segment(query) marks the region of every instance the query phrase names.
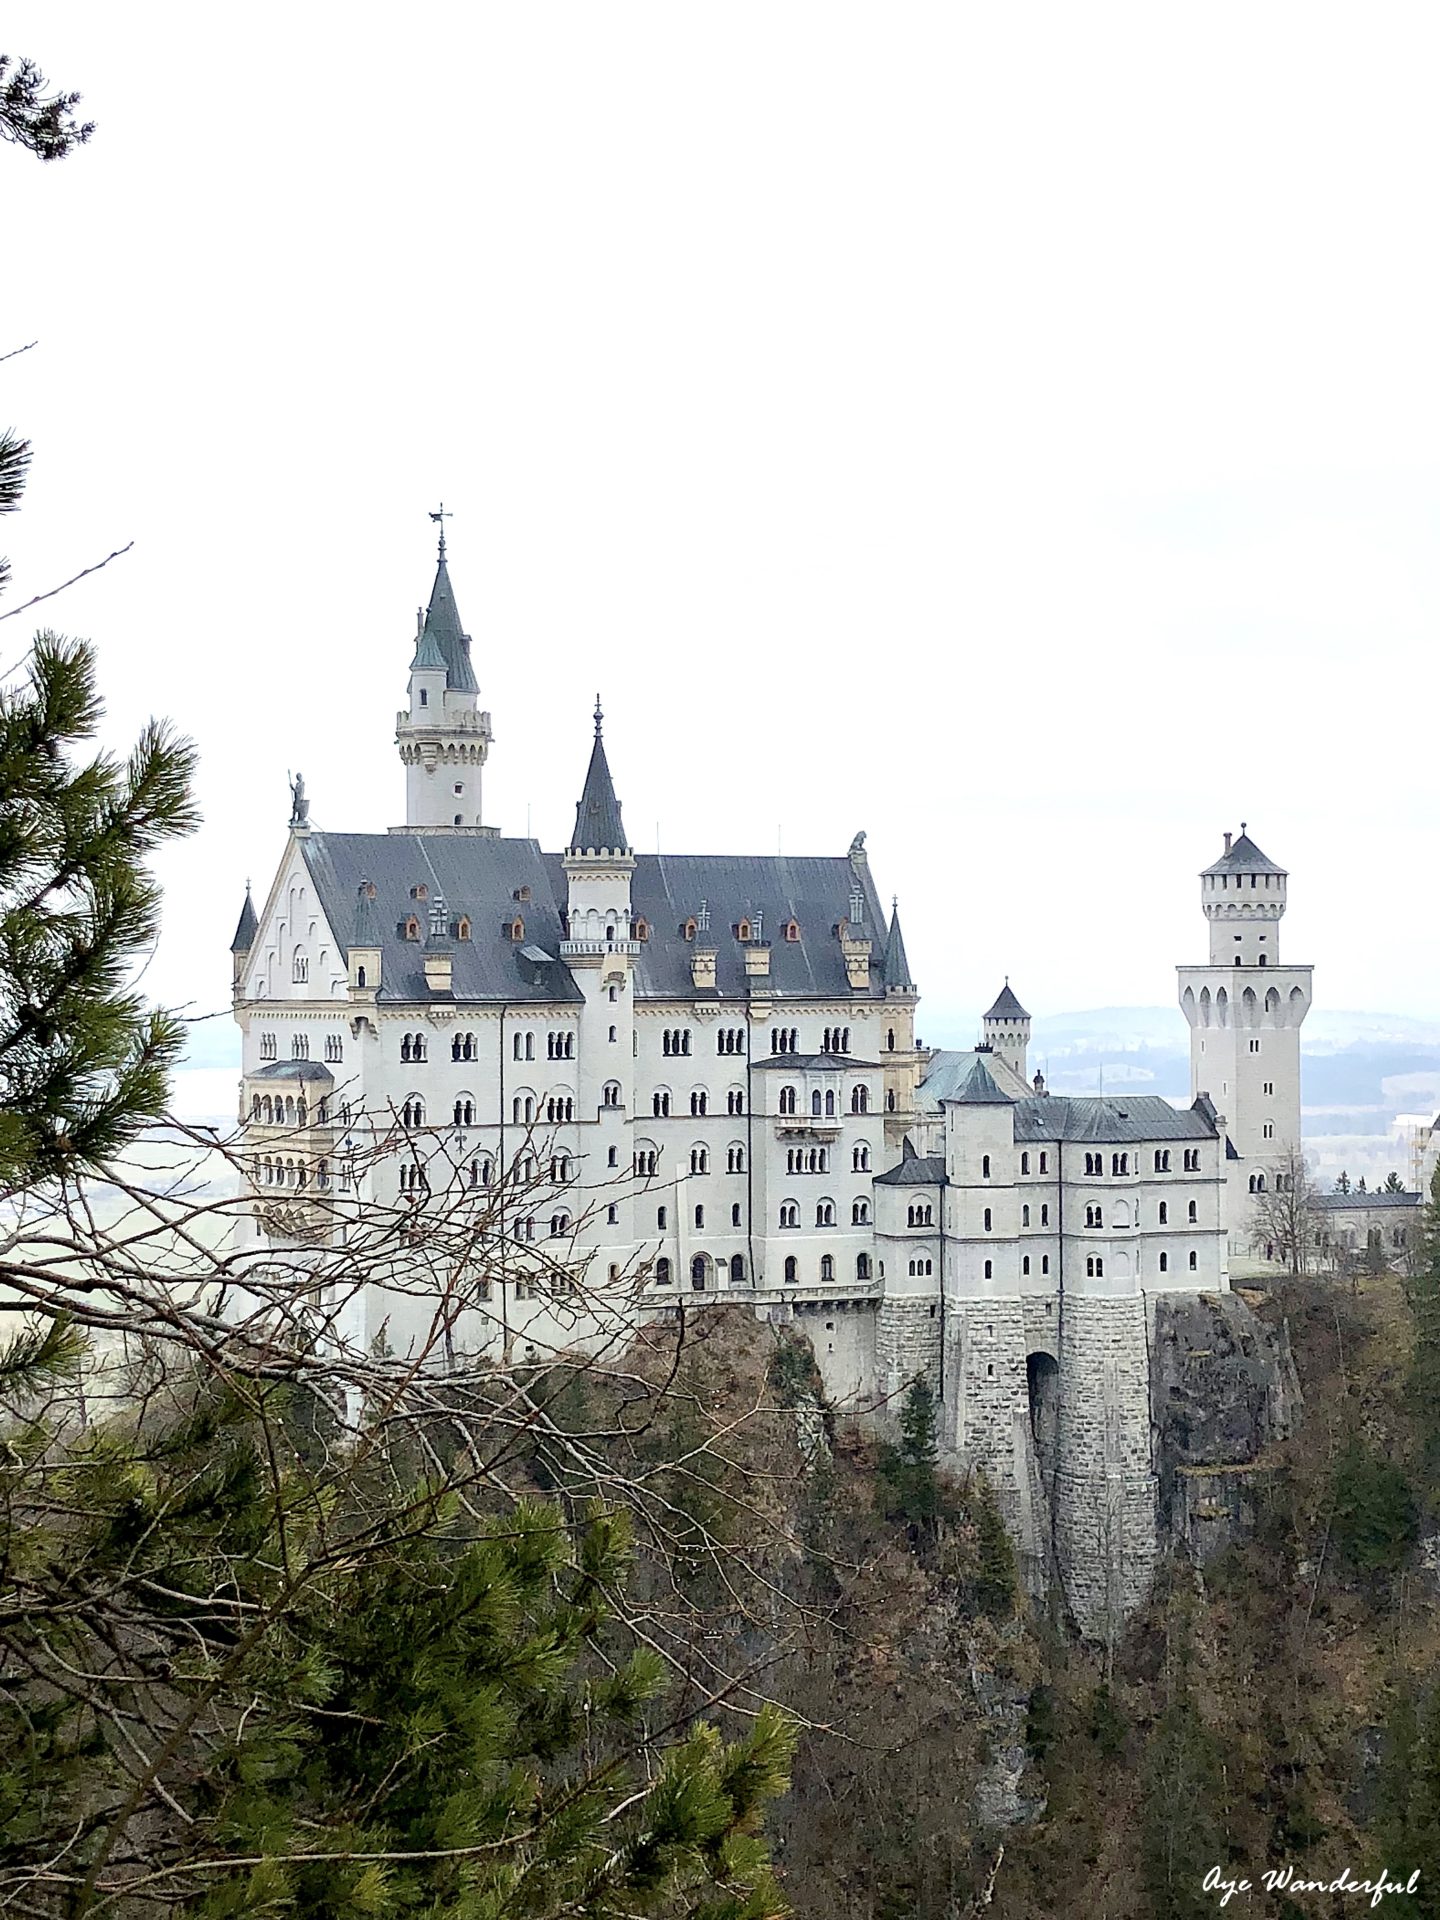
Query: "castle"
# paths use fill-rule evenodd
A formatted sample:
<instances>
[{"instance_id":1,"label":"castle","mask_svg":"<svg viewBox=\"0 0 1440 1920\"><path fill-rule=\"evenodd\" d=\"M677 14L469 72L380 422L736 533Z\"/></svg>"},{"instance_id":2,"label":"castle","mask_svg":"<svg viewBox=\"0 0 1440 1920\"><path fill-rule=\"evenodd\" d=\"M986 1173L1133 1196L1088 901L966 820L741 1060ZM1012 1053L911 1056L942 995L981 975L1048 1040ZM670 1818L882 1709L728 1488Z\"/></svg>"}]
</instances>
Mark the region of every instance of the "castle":
<instances>
[{"instance_id":1,"label":"castle","mask_svg":"<svg viewBox=\"0 0 1440 1920\"><path fill-rule=\"evenodd\" d=\"M262 1245L303 1242L305 1202L324 1194L323 1236L343 1245L347 1220L385 1208L403 1214L422 1264L425 1212L443 1200L484 1209L491 1224L485 1276L445 1335L448 1359L536 1357L721 1294L804 1328L832 1399L861 1411L886 1406L923 1370L940 1395L946 1451L987 1471L1034 1585L1055 1574L1082 1630L1123 1614L1147 1591L1157 1550L1157 1482L1148 1363L1159 1302L1228 1292L1232 1262L1250 1257L1252 1196L1281 1180L1299 1141L1299 1029L1310 1002L1310 970L1279 963L1286 876L1243 831L1201 878L1210 960L1180 970L1180 1001L1192 1032L1192 1104L1182 1110L1157 1097L1059 1098L1028 1072L1029 1016L1006 982L971 1052L927 1052L915 1037L918 998L896 908L884 912L863 841L834 857L643 855L631 846L606 757L600 707L569 846L555 854L484 824L481 779L493 739L449 577L443 524L434 587L417 633L396 740L406 779L406 825L383 835L315 830L297 780L288 845L261 909L247 896L232 946L235 1015L243 1035L241 1117ZM350 1303L346 1337L403 1351L427 1337L425 1302L376 1283Z\"/></svg>"}]
</instances>

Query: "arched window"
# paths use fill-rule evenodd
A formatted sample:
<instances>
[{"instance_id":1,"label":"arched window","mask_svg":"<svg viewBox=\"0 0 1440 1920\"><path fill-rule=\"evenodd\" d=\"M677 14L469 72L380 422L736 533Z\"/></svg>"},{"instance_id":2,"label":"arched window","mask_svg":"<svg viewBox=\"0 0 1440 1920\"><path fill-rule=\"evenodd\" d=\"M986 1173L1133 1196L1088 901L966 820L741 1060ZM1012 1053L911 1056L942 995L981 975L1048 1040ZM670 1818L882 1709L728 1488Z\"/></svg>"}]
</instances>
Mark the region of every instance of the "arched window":
<instances>
[{"instance_id":1,"label":"arched window","mask_svg":"<svg viewBox=\"0 0 1440 1920\"><path fill-rule=\"evenodd\" d=\"M781 1204L779 1211L779 1225L781 1229L799 1228L799 1212L798 1203L791 1201L786 1201Z\"/></svg>"},{"instance_id":2,"label":"arched window","mask_svg":"<svg viewBox=\"0 0 1440 1920\"><path fill-rule=\"evenodd\" d=\"M798 1262L794 1255L785 1257L783 1272L784 1281L788 1284L795 1284L798 1279Z\"/></svg>"},{"instance_id":3,"label":"arched window","mask_svg":"<svg viewBox=\"0 0 1440 1920\"><path fill-rule=\"evenodd\" d=\"M367 985L367 973L364 964L357 966L356 975L357 986L364 989Z\"/></svg>"},{"instance_id":4,"label":"arched window","mask_svg":"<svg viewBox=\"0 0 1440 1920\"><path fill-rule=\"evenodd\" d=\"M691 1264L691 1281L692 1289L697 1291L705 1289L707 1273L706 1275L707 1264L706 1257L702 1254L693 1257Z\"/></svg>"},{"instance_id":5,"label":"arched window","mask_svg":"<svg viewBox=\"0 0 1440 1920\"><path fill-rule=\"evenodd\" d=\"M727 1171L731 1174L745 1172L745 1150L743 1146L738 1144L732 1144L727 1150Z\"/></svg>"},{"instance_id":6,"label":"arched window","mask_svg":"<svg viewBox=\"0 0 1440 1920\"><path fill-rule=\"evenodd\" d=\"M1168 1225L1168 1202L1161 1201L1158 1205L1158 1225L1163 1226Z\"/></svg>"},{"instance_id":7,"label":"arched window","mask_svg":"<svg viewBox=\"0 0 1440 1920\"><path fill-rule=\"evenodd\" d=\"M730 1282L732 1286L739 1286L744 1284L746 1278L744 1257L737 1253L730 1258Z\"/></svg>"},{"instance_id":8,"label":"arched window","mask_svg":"<svg viewBox=\"0 0 1440 1920\"><path fill-rule=\"evenodd\" d=\"M868 1281L871 1277L871 1259L869 1254L861 1251L856 1258L856 1278L860 1281Z\"/></svg>"},{"instance_id":9,"label":"arched window","mask_svg":"<svg viewBox=\"0 0 1440 1920\"><path fill-rule=\"evenodd\" d=\"M983 1229L986 1233L993 1231L993 1214L990 1208L983 1209Z\"/></svg>"},{"instance_id":10,"label":"arched window","mask_svg":"<svg viewBox=\"0 0 1440 1920\"><path fill-rule=\"evenodd\" d=\"M1168 1253L1162 1250L1158 1257L1158 1270L1162 1273L1168 1272Z\"/></svg>"},{"instance_id":11,"label":"arched window","mask_svg":"<svg viewBox=\"0 0 1440 1920\"><path fill-rule=\"evenodd\" d=\"M1028 1277L1031 1272L1031 1258L1028 1254L1022 1257L1022 1277Z\"/></svg>"},{"instance_id":12,"label":"arched window","mask_svg":"<svg viewBox=\"0 0 1440 1920\"><path fill-rule=\"evenodd\" d=\"M835 1225L834 1207L833 1202L827 1200L817 1203L816 1214L816 1227L826 1227Z\"/></svg>"},{"instance_id":13,"label":"arched window","mask_svg":"<svg viewBox=\"0 0 1440 1920\"><path fill-rule=\"evenodd\" d=\"M671 1108L671 1097L668 1090L657 1090L652 1097L652 1105L653 1117L669 1117Z\"/></svg>"},{"instance_id":14,"label":"arched window","mask_svg":"<svg viewBox=\"0 0 1440 1920\"><path fill-rule=\"evenodd\" d=\"M887 1090L886 1097L886 1110L892 1112L896 1111L897 1107L896 1094L894 1090Z\"/></svg>"},{"instance_id":15,"label":"arched window","mask_svg":"<svg viewBox=\"0 0 1440 1920\"><path fill-rule=\"evenodd\" d=\"M690 1107L692 1117L701 1117L706 1115L708 1111L708 1093L703 1090L693 1090L690 1097Z\"/></svg>"},{"instance_id":16,"label":"arched window","mask_svg":"<svg viewBox=\"0 0 1440 1920\"><path fill-rule=\"evenodd\" d=\"M691 1148L690 1157L690 1170L692 1175L703 1175L708 1173L708 1149L703 1146L696 1146Z\"/></svg>"},{"instance_id":17,"label":"arched window","mask_svg":"<svg viewBox=\"0 0 1440 1920\"><path fill-rule=\"evenodd\" d=\"M781 1088L779 1098L779 1111L781 1115L794 1115L796 1111L796 1091L794 1087L786 1086Z\"/></svg>"},{"instance_id":18,"label":"arched window","mask_svg":"<svg viewBox=\"0 0 1440 1920\"><path fill-rule=\"evenodd\" d=\"M870 1213L868 1199L858 1198L852 1204L852 1225L869 1225Z\"/></svg>"},{"instance_id":19,"label":"arched window","mask_svg":"<svg viewBox=\"0 0 1440 1920\"><path fill-rule=\"evenodd\" d=\"M657 1231L665 1232L668 1227L668 1215L667 1208L663 1205L657 1208L656 1217Z\"/></svg>"},{"instance_id":20,"label":"arched window","mask_svg":"<svg viewBox=\"0 0 1440 1920\"><path fill-rule=\"evenodd\" d=\"M703 1204L694 1206L694 1225L697 1230L703 1229L705 1222L705 1212Z\"/></svg>"},{"instance_id":21,"label":"arched window","mask_svg":"<svg viewBox=\"0 0 1440 1920\"><path fill-rule=\"evenodd\" d=\"M833 1088L825 1091L825 1113L827 1117L834 1117L836 1112L836 1102Z\"/></svg>"},{"instance_id":22,"label":"arched window","mask_svg":"<svg viewBox=\"0 0 1440 1920\"><path fill-rule=\"evenodd\" d=\"M604 1084L602 1091L602 1104L608 1108L618 1108L621 1103L621 1088L619 1083L611 1081Z\"/></svg>"},{"instance_id":23,"label":"arched window","mask_svg":"<svg viewBox=\"0 0 1440 1920\"><path fill-rule=\"evenodd\" d=\"M821 1117L822 1111L822 1097L819 1089L813 1089L811 1095L811 1111L812 1117Z\"/></svg>"},{"instance_id":24,"label":"arched window","mask_svg":"<svg viewBox=\"0 0 1440 1920\"><path fill-rule=\"evenodd\" d=\"M852 1151L852 1171L870 1171L871 1163L869 1144L863 1142L856 1145Z\"/></svg>"},{"instance_id":25,"label":"arched window","mask_svg":"<svg viewBox=\"0 0 1440 1920\"><path fill-rule=\"evenodd\" d=\"M1188 1270L1194 1272L1198 1270L1198 1253L1194 1250L1190 1250L1188 1257Z\"/></svg>"},{"instance_id":26,"label":"arched window","mask_svg":"<svg viewBox=\"0 0 1440 1920\"><path fill-rule=\"evenodd\" d=\"M1028 1175L1030 1172L1030 1156L1028 1152L1023 1152L1021 1156L1021 1161L1020 1170L1022 1175Z\"/></svg>"},{"instance_id":27,"label":"arched window","mask_svg":"<svg viewBox=\"0 0 1440 1920\"><path fill-rule=\"evenodd\" d=\"M988 1280L993 1278L993 1260L987 1258L983 1263L983 1277Z\"/></svg>"},{"instance_id":28,"label":"arched window","mask_svg":"<svg viewBox=\"0 0 1440 1920\"><path fill-rule=\"evenodd\" d=\"M668 1258L662 1257L656 1261L654 1274L655 1284L660 1286L669 1285L671 1281L671 1263Z\"/></svg>"},{"instance_id":29,"label":"arched window","mask_svg":"<svg viewBox=\"0 0 1440 1920\"><path fill-rule=\"evenodd\" d=\"M834 1268L834 1259L832 1255L826 1254L821 1256L820 1269L820 1278L822 1282L833 1282L835 1277Z\"/></svg>"},{"instance_id":30,"label":"arched window","mask_svg":"<svg viewBox=\"0 0 1440 1920\"><path fill-rule=\"evenodd\" d=\"M1187 1212L1187 1220L1188 1224L1198 1224L1198 1209L1196 1201L1192 1200L1188 1203Z\"/></svg>"},{"instance_id":31,"label":"arched window","mask_svg":"<svg viewBox=\"0 0 1440 1920\"><path fill-rule=\"evenodd\" d=\"M569 1226L569 1216L563 1211L552 1216L550 1222L550 1237L555 1238L563 1237L567 1233Z\"/></svg>"},{"instance_id":32,"label":"arched window","mask_svg":"<svg viewBox=\"0 0 1440 1920\"><path fill-rule=\"evenodd\" d=\"M983 1179L989 1179L991 1176L991 1156L987 1154L982 1156L982 1165L981 1170Z\"/></svg>"},{"instance_id":33,"label":"arched window","mask_svg":"<svg viewBox=\"0 0 1440 1920\"><path fill-rule=\"evenodd\" d=\"M852 1089L851 1100L851 1114L862 1115L868 1113L868 1089L862 1085L858 1085Z\"/></svg>"},{"instance_id":34,"label":"arched window","mask_svg":"<svg viewBox=\"0 0 1440 1920\"><path fill-rule=\"evenodd\" d=\"M1022 1228L1028 1228L1031 1223L1031 1210L1029 1204L1023 1204L1021 1211L1021 1222Z\"/></svg>"},{"instance_id":35,"label":"arched window","mask_svg":"<svg viewBox=\"0 0 1440 1920\"><path fill-rule=\"evenodd\" d=\"M472 1100L462 1097L454 1102L454 1123L457 1127L473 1125L474 1117L474 1108Z\"/></svg>"},{"instance_id":36,"label":"arched window","mask_svg":"<svg viewBox=\"0 0 1440 1920\"><path fill-rule=\"evenodd\" d=\"M424 1124L424 1103L416 1096L409 1096L402 1109L402 1124L408 1129L421 1128Z\"/></svg>"}]
</instances>

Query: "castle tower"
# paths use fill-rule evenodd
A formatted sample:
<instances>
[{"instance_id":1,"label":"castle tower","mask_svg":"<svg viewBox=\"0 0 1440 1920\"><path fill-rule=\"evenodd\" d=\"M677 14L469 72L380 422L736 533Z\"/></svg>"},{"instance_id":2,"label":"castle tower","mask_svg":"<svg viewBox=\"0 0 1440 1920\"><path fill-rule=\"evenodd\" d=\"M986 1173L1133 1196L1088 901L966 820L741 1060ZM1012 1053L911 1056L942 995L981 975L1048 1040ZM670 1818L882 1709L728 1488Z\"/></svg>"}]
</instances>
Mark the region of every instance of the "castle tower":
<instances>
[{"instance_id":1,"label":"castle tower","mask_svg":"<svg viewBox=\"0 0 1440 1920\"><path fill-rule=\"evenodd\" d=\"M232 958L232 997L239 1002L241 985L258 930L258 922L253 903L250 885L247 881L244 901L230 949Z\"/></svg>"},{"instance_id":2,"label":"castle tower","mask_svg":"<svg viewBox=\"0 0 1440 1920\"><path fill-rule=\"evenodd\" d=\"M922 1062L914 1034L914 1019L919 994L912 978L898 912L898 901L892 899L892 912L881 965L881 974L885 997L885 1042L882 1054L884 1067L885 1141L888 1160L900 1154L905 1136L914 1122L915 1093L920 1081Z\"/></svg>"},{"instance_id":3,"label":"castle tower","mask_svg":"<svg viewBox=\"0 0 1440 1920\"><path fill-rule=\"evenodd\" d=\"M1263 853L1242 825L1238 839L1226 832L1223 855L1201 874L1202 907L1209 925L1209 964L1179 968L1179 1000L1191 1030L1191 1098L1208 1093L1240 1158L1230 1162L1229 1212L1232 1260L1250 1256L1251 1195L1261 1179L1271 1189L1301 1145L1300 1086L1300 1030L1312 1002L1312 967L1280 963L1279 925L1286 908L1287 873Z\"/></svg>"},{"instance_id":4,"label":"castle tower","mask_svg":"<svg viewBox=\"0 0 1440 1920\"><path fill-rule=\"evenodd\" d=\"M428 607L420 618L409 678L408 707L397 715L396 745L406 772L406 829L492 831L482 827L481 773L492 737L489 713L478 710L478 688L471 662L469 637L463 632L448 569L442 516L436 575Z\"/></svg>"},{"instance_id":5,"label":"castle tower","mask_svg":"<svg viewBox=\"0 0 1440 1920\"><path fill-rule=\"evenodd\" d=\"M983 1019L983 1036L985 1044L1004 1059L1022 1079L1027 1077L1027 1055L1032 1019L1011 989L1007 977L1001 992Z\"/></svg>"}]
</instances>

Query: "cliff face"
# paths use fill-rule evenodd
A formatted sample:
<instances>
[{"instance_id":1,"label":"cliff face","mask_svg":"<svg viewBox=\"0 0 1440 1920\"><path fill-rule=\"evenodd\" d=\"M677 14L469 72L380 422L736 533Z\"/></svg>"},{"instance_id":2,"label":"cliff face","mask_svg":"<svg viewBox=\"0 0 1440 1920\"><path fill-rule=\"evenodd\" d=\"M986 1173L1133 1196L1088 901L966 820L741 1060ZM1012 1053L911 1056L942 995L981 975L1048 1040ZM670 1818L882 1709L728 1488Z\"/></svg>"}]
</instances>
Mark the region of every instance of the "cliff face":
<instances>
[{"instance_id":1,"label":"cliff face","mask_svg":"<svg viewBox=\"0 0 1440 1920\"><path fill-rule=\"evenodd\" d=\"M1152 1303L1150 1335L1150 1399L1161 1538L1202 1564L1250 1531L1254 1521L1256 1488L1275 1471L1269 1455L1298 1425L1302 1398L1285 1322L1273 1326L1261 1321L1241 1295L1162 1296Z\"/></svg>"}]
</instances>

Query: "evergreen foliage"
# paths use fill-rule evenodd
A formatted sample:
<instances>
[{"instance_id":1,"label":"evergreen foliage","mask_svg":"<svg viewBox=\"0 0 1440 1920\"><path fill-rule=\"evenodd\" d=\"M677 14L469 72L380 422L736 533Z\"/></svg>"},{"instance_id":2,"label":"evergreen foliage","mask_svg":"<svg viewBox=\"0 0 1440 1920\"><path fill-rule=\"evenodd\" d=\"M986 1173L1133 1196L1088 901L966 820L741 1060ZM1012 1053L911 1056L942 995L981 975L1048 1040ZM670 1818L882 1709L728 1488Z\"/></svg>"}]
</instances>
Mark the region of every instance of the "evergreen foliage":
<instances>
[{"instance_id":1,"label":"evergreen foliage","mask_svg":"<svg viewBox=\"0 0 1440 1920\"><path fill-rule=\"evenodd\" d=\"M144 868L154 849L193 828L198 818L190 792L195 751L162 723L150 722L124 764L103 752L84 760L75 751L94 738L102 712L91 646L44 632L36 640L22 680L0 694L0 1186L10 1191L80 1167L96 1167L164 1108L169 1073L183 1046L183 1026L170 1015L147 1008L130 977L159 931L159 889Z\"/></svg>"},{"instance_id":2,"label":"evergreen foliage","mask_svg":"<svg viewBox=\"0 0 1440 1920\"><path fill-rule=\"evenodd\" d=\"M50 92L46 76L31 59L0 53L0 140L20 146L46 162L62 158L92 138L94 123L78 123L74 115L82 96L76 92Z\"/></svg>"},{"instance_id":3,"label":"evergreen foliage","mask_svg":"<svg viewBox=\"0 0 1440 1920\"><path fill-rule=\"evenodd\" d=\"M764 1920L784 1912L759 1831L766 1806L784 1789L793 1736L779 1713L765 1706L733 1744L708 1725L666 1721L661 1661L646 1647L625 1649L615 1611L632 1559L626 1516L593 1508L569 1526L555 1503L523 1500L482 1515L439 1480L411 1479L377 1450L346 1469L306 1467L293 1403L248 1381L167 1394L170 1411L60 1442L34 1414L14 1429L0 1481L0 1634L8 1685L0 1697L0 1908L23 1887L26 1912L82 1914L121 1889L145 1892L163 1911L221 1920L237 1914L541 1916L704 1915L706 1920ZM63 1327L11 1343L0 1362L7 1403L52 1401L77 1363L74 1337Z\"/></svg>"},{"instance_id":4,"label":"evergreen foliage","mask_svg":"<svg viewBox=\"0 0 1440 1920\"><path fill-rule=\"evenodd\" d=\"M1423 1213L1421 1241L1407 1284L1407 1296L1414 1322L1414 1338L1409 1373L1409 1405L1417 1436L1419 1477L1431 1512L1440 1504L1440 1166L1432 1180L1430 1201Z\"/></svg>"},{"instance_id":5,"label":"evergreen foliage","mask_svg":"<svg viewBox=\"0 0 1440 1920\"><path fill-rule=\"evenodd\" d=\"M1379 1455L1361 1439L1352 1437L1336 1456L1331 1479L1333 1506L1332 1530L1335 1541L1356 1568L1366 1572L1394 1572L1402 1565L1418 1534L1418 1512L1411 1486L1403 1469Z\"/></svg>"},{"instance_id":6,"label":"evergreen foliage","mask_svg":"<svg viewBox=\"0 0 1440 1920\"><path fill-rule=\"evenodd\" d=\"M879 1471L888 1496L888 1510L893 1517L904 1518L916 1540L934 1541L942 1510L942 1494L938 1471L938 1408L934 1392L924 1375L918 1375L905 1393L899 1416L900 1438L898 1446L884 1446L879 1457Z\"/></svg>"}]
</instances>

